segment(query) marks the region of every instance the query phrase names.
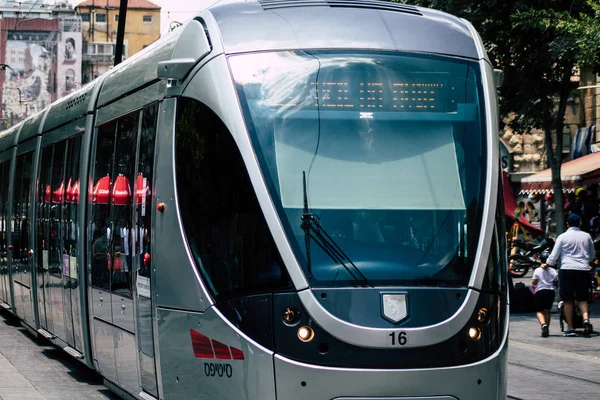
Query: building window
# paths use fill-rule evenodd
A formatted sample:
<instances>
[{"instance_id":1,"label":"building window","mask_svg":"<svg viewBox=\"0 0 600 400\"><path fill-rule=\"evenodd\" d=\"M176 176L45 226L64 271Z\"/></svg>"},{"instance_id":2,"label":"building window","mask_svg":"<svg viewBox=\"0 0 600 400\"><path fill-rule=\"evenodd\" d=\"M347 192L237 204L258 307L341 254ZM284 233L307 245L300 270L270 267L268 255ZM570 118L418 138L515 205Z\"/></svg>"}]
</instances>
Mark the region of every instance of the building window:
<instances>
[{"instance_id":1,"label":"building window","mask_svg":"<svg viewBox=\"0 0 600 400\"><path fill-rule=\"evenodd\" d=\"M153 21L153 17L150 15L144 15L143 18L143 22L146 23L152 23Z\"/></svg>"},{"instance_id":2,"label":"building window","mask_svg":"<svg viewBox=\"0 0 600 400\"><path fill-rule=\"evenodd\" d=\"M114 16L114 21L117 22L119 21L119 15L117 14L115 15Z\"/></svg>"},{"instance_id":3,"label":"building window","mask_svg":"<svg viewBox=\"0 0 600 400\"><path fill-rule=\"evenodd\" d=\"M90 14L88 13L82 13L81 16L82 22L90 22Z\"/></svg>"},{"instance_id":4,"label":"building window","mask_svg":"<svg viewBox=\"0 0 600 400\"><path fill-rule=\"evenodd\" d=\"M100 43L91 43L89 44L88 45L88 54L93 55L113 55L113 44L107 43L106 44Z\"/></svg>"},{"instance_id":5,"label":"building window","mask_svg":"<svg viewBox=\"0 0 600 400\"><path fill-rule=\"evenodd\" d=\"M95 17L95 21L98 23L106 23L106 14L101 13L97 13Z\"/></svg>"}]
</instances>

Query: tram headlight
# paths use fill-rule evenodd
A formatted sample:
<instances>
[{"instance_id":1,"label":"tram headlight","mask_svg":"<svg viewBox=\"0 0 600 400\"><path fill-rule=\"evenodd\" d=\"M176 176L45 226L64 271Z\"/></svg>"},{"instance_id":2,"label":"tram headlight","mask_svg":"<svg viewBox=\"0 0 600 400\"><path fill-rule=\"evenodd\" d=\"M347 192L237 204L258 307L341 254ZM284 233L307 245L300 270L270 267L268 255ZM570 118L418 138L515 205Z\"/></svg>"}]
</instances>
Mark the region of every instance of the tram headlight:
<instances>
[{"instance_id":1,"label":"tram headlight","mask_svg":"<svg viewBox=\"0 0 600 400\"><path fill-rule=\"evenodd\" d=\"M296 309L289 307L288 307L283 311L282 316L283 322L289 325L292 325L296 323L300 320L300 311Z\"/></svg>"},{"instance_id":2,"label":"tram headlight","mask_svg":"<svg viewBox=\"0 0 600 400\"><path fill-rule=\"evenodd\" d=\"M302 326L298 329L297 334L298 338L303 342L307 342L311 341L314 337L314 331L311 327L307 326Z\"/></svg>"},{"instance_id":3,"label":"tram headlight","mask_svg":"<svg viewBox=\"0 0 600 400\"><path fill-rule=\"evenodd\" d=\"M468 333L469 336L471 340L477 341L481 339L482 333L481 329L478 327L472 326L474 327L469 328Z\"/></svg>"},{"instance_id":4,"label":"tram headlight","mask_svg":"<svg viewBox=\"0 0 600 400\"><path fill-rule=\"evenodd\" d=\"M489 313L487 309L485 308L480 308L477 313L477 321L483 324L489 322Z\"/></svg>"}]
</instances>

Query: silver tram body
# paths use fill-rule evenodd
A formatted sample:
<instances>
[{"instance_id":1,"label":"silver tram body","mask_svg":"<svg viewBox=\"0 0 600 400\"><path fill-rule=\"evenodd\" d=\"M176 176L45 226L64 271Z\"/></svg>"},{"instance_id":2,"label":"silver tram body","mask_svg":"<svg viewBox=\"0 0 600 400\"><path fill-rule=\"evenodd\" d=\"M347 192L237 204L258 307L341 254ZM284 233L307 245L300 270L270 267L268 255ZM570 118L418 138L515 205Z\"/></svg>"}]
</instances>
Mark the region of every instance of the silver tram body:
<instances>
[{"instance_id":1,"label":"silver tram body","mask_svg":"<svg viewBox=\"0 0 600 400\"><path fill-rule=\"evenodd\" d=\"M503 399L506 395L508 317L498 161L496 99L493 69L471 24L441 12L379 1L305 1L223 2L199 13L195 19L71 95L52 104L45 111L0 134L1 265L0 300L27 328L44 336L89 367L98 370L112 389L129 398L265 399Z\"/></svg>"}]
</instances>

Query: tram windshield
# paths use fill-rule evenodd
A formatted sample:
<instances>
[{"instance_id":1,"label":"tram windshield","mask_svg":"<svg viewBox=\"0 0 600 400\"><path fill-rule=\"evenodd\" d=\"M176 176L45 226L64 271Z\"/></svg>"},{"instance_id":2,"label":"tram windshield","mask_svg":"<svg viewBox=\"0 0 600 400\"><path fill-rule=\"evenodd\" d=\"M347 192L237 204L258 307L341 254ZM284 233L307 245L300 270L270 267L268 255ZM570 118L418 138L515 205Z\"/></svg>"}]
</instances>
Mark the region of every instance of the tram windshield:
<instances>
[{"instance_id":1,"label":"tram windshield","mask_svg":"<svg viewBox=\"0 0 600 400\"><path fill-rule=\"evenodd\" d=\"M288 51L230 56L229 61L246 121L264 176L296 256L312 287L369 285L378 286L466 286L473 268L473 259L481 229L486 167L485 119L480 68L476 61L423 54L319 51Z\"/></svg>"}]
</instances>

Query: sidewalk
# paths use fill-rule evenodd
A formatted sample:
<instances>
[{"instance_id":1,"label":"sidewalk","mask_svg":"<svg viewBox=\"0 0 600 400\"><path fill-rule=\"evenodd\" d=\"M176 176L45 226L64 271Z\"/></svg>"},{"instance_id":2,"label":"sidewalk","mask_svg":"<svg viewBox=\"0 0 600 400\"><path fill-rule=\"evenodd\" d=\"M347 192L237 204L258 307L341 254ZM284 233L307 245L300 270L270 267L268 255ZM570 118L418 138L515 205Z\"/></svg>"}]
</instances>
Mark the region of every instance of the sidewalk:
<instances>
[{"instance_id":1,"label":"sidewalk","mask_svg":"<svg viewBox=\"0 0 600 400\"><path fill-rule=\"evenodd\" d=\"M77 361L73 359L63 351L42 339L32 337L9 313L2 311L0 315L0 400L79 400L83 399L100 400L116 400L120 398L103 385L101 377Z\"/></svg>"}]
</instances>

